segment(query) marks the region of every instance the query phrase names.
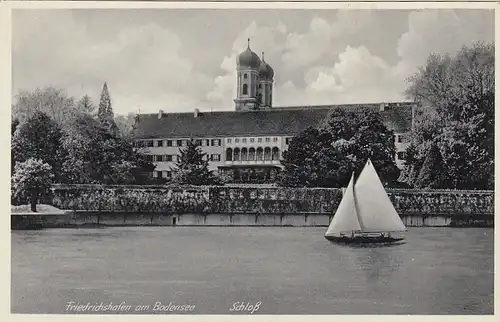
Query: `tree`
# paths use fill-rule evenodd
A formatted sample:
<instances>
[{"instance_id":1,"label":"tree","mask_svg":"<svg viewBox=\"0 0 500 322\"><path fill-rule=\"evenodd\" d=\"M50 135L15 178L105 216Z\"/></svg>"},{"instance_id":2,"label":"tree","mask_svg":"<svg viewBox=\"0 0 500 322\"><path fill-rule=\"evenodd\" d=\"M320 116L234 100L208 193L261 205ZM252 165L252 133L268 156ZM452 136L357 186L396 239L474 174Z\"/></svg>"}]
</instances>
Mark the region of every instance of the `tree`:
<instances>
[{"instance_id":1,"label":"tree","mask_svg":"<svg viewBox=\"0 0 500 322\"><path fill-rule=\"evenodd\" d=\"M12 144L12 142L14 135L15 132L19 124L19 120L16 118L14 118L11 123L11 142ZM11 144L11 176L14 172L15 162L14 151Z\"/></svg>"},{"instance_id":2,"label":"tree","mask_svg":"<svg viewBox=\"0 0 500 322\"><path fill-rule=\"evenodd\" d=\"M445 187L446 184L443 179L441 172L444 165L440 150L435 142L432 142L428 153L423 163L417 178L415 185L417 188L430 189L439 189Z\"/></svg>"},{"instance_id":3,"label":"tree","mask_svg":"<svg viewBox=\"0 0 500 322\"><path fill-rule=\"evenodd\" d=\"M101 122L107 120L114 117L112 108L110 95L108 89L106 81L103 86L100 98L100 101L98 109L98 118Z\"/></svg>"},{"instance_id":4,"label":"tree","mask_svg":"<svg viewBox=\"0 0 500 322\"><path fill-rule=\"evenodd\" d=\"M119 130L114 120L114 113L112 108L111 99L106 82L105 81L101 94L100 101L97 114L98 119L105 128L114 134L118 134Z\"/></svg>"},{"instance_id":5,"label":"tree","mask_svg":"<svg viewBox=\"0 0 500 322\"><path fill-rule=\"evenodd\" d=\"M328 145L332 140L331 134L327 131L310 127L305 130L294 137L290 143L288 150L283 152L283 158L281 162L284 168L279 174L277 182L279 185L291 187L308 187L321 185L321 180L325 179L321 173L323 169L319 164L321 159L319 154L326 150Z\"/></svg>"},{"instance_id":6,"label":"tree","mask_svg":"<svg viewBox=\"0 0 500 322\"><path fill-rule=\"evenodd\" d=\"M37 88L34 92L24 91L19 92L15 97L15 102L12 107L13 118L17 118L22 123L27 119L33 116L34 112L43 112L56 122L60 127L64 127L66 123L72 120L75 116L79 114L78 110L75 104L74 98L68 96L63 90L52 87L47 87L43 89Z\"/></svg>"},{"instance_id":7,"label":"tree","mask_svg":"<svg viewBox=\"0 0 500 322\"><path fill-rule=\"evenodd\" d=\"M278 184L286 186L325 187L341 187L347 185L353 171L358 175L369 157L384 183L391 184L397 180L399 172L394 160L395 150L393 133L386 128L379 113L369 108L362 108L357 110L334 109L319 128L308 128L291 140L288 151L284 152L282 163L284 168L279 177Z\"/></svg>"},{"instance_id":8,"label":"tree","mask_svg":"<svg viewBox=\"0 0 500 322\"><path fill-rule=\"evenodd\" d=\"M442 155L444 167L439 171L442 177L439 181L446 182L446 188L457 189L493 189L494 143L494 45L477 43L470 47L464 47L453 56L430 55L426 65L408 80L407 97L423 102L416 116L415 127L411 138L414 149L413 158L405 163L404 176L409 183L416 185L420 171L424 164L432 142L436 143Z\"/></svg>"},{"instance_id":9,"label":"tree","mask_svg":"<svg viewBox=\"0 0 500 322\"><path fill-rule=\"evenodd\" d=\"M180 150L180 158L173 172L173 183L181 185L207 185L220 184L219 180L208 167L209 163L208 162L207 154L203 153L201 148L194 140L190 140L185 148Z\"/></svg>"},{"instance_id":10,"label":"tree","mask_svg":"<svg viewBox=\"0 0 500 322\"><path fill-rule=\"evenodd\" d=\"M114 119L117 126L119 130L119 132L122 137L127 139L131 139L132 137L133 128L135 123L136 114L132 113L130 113L125 116L126 115L116 115Z\"/></svg>"},{"instance_id":11,"label":"tree","mask_svg":"<svg viewBox=\"0 0 500 322\"><path fill-rule=\"evenodd\" d=\"M33 114L17 127L13 137L11 146L14 162L24 162L31 158L41 160L50 165L55 176L56 181L62 181L62 161L66 152L61 147L62 132L59 126L44 113L36 110Z\"/></svg>"},{"instance_id":12,"label":"tree","mask_svg":"<svg viewBox=\"0 0 500 322\"><path fill-rule=\"evenodd\" d=\"M95 107L91 99L88 95L84 95L77 103L77 107L78 111L82 112L82 113L90 115L94 115L95 111Z\"/></svg>"},{"instance_id":13,"label":"tree","mask_svg":"<svg viewBox=\"0 0 500 322\"><path fill-rule=\"evenodd\" d=\"M45 163L41 160L33 158L29 158L28 160L16 164L14 173L12 180L13 195L20 200L29 200L32 212L36 212L36 206L41 196L48 193L50 190L52 179L54 175L51 173L52 168L49 164Z\"/></svg>"},{"instance_id":14,"label":"tree","mask_svg":"<svg viewBox=\"0 0 500 322\"><path fill-rule=\"evenodd\" d=\"M87 115L82 115L73 122L64 136L62 141L68 156L65 160L64 165L64 172L69 181L73 183L104 183L121 184L136 183L144 180L142 171L153 171L154 167L146 158L135 151L131 143L109 131L98 121Z\"/></svg>"}]
</instances>

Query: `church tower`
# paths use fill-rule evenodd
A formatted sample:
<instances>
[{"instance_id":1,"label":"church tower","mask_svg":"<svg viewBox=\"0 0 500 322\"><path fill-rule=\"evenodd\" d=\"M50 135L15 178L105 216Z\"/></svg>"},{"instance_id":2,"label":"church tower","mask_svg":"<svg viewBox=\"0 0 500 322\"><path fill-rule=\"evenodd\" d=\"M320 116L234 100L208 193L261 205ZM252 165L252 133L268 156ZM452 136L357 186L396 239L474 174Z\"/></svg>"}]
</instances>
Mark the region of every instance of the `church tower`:
<instances>
[{"instance_id":1,"label":"church tower","mask_svg":"<svg viewBox=\"0 0 500 322\"><path fill-rule=\"evenodd\" d=\"M259 109L258 94L259 72L261 61L257 54L254 53L250 48L250 39L248 39L248 45L246 50L239 55L236 60L237 64L237 92L235 100L234 98L236 111L251 110Z\"/></svg>"},{"instance_id":2,"label":"church tower","mask_svg":"<svg viewBox=\"0 0 500 322\"><path fill-rule=\"evenodd\" d=\"M264 56L264 52L262 52L262 56L261 63L259 67L258 95L257 99L260 105L260 108L271 108L272 106L273 79L274 75L274 71L270 65L265 62Z\"/></svg>"}]
</instances>

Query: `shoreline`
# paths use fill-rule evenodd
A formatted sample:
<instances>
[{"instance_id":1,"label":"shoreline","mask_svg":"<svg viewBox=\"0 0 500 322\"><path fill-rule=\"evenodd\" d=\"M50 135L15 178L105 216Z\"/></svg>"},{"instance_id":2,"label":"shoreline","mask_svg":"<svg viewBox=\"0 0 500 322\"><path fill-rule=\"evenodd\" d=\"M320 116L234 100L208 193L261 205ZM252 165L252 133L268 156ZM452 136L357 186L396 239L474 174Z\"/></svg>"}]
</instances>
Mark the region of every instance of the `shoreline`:
<instances>
[{"instance_id":1,"label":"shoreline","mask_svg":"<svg viewBox=\"0 0 500 322\"><path fill-rule=\"evenodd\" d=\"M328 214L308 213L284 214L252 214L244 213L222 214L200 214L190 213L182 214L160 213L128 213L85 211L60 210L56 212L35 213L27 212L11 213L11 230L51 229L64 228L98 228L121 227L324 227L328 227L333 216ZM406 227L423 227L476 228L480 227L487 228L494 228L494 216L481 214L457 215L441 214L443 215L405 214L401 218Z\"/></svg>"}]
</instances>

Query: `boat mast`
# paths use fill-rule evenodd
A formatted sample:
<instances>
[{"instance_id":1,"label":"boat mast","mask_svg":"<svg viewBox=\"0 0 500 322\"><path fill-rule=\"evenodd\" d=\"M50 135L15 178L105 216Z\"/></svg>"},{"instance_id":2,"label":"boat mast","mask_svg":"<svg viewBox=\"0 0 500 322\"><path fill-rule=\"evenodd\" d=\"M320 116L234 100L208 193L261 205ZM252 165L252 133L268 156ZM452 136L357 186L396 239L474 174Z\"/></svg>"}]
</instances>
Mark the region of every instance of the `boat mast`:
<instances>
[{"instance_id":1,"label":"boat mast","mask_svg":"<svg viewBox=\"0 0 500 322\"><path fill-rule=\"evenodd\" d=\"M361 216L359 214L359 209L358 202L356 197L356 193L354 187L355 186L354 171L353 171L352 175L353 185L352 190L354 200L354 204L356 216L362 232L363 230L364 232L365 227L362 220Z\"/></svg>"}]
</instances>

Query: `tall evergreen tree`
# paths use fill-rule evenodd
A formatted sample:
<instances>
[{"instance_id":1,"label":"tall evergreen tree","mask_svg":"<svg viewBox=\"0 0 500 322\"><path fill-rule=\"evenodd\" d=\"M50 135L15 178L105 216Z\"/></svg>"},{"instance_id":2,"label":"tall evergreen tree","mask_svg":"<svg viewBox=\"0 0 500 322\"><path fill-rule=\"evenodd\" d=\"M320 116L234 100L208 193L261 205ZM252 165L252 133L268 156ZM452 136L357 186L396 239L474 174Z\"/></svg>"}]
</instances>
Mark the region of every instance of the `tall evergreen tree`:
<instances>
[{"instance_id":1,"label":"tall evergreen tree","mask_svg":"<svg viewBox=\"0 0 500 322\"><path fill-rule=\"evenodd\" d=\"M119 129L114 119L114 113L112 107L110 95L108 89L107 83L105 81L101 94L100 101L98 109L98 119L103 126L114 135L119 134Z\"/></svg>"},{"instance_id":2,"label":"tall evergreen tree","mask_svg":"<svg viewBox=\"0 0 500 322\"><path fill-rule=\"evenodd\" d=\"M208 167L209 162L206 154L203 152L201 148L194 140L190 140L185 148L180 150L180 159L174 170L173 177L173 182L180 185L208 185L221 184L218 179Z\"/></svg>"},{"instance_id":3,"label":"tall evergreen tree","mask_svg":"<svg viewBox=\"0 0 500 322\"><path fill-rule=\"evenodd\" d=\"M103 86L100 98L100 101L98 109L98 119L102 122L107 121L105 120L113 119L113 112L112 107L111 100L108 88L106 81Z\"/></svg>"}]
</instances>

